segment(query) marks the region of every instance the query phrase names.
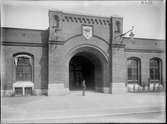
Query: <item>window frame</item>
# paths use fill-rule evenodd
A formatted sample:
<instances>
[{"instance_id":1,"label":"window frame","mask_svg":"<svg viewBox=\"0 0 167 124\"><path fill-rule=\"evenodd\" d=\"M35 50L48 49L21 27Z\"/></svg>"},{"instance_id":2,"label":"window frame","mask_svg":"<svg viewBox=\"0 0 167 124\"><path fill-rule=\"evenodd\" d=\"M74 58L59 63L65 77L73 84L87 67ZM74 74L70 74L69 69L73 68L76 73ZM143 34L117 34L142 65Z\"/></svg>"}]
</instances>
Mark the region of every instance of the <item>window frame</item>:
<instances>
[{"instance_id":1,"label":"window frame","mask_svg":"<svg viewBox=\"0 0 167 124\"><path fill-rule=\"evenodd\" d=\"M32 71L31 69L32 74L31 75L31 82L34 82L34 59L33 55L32 55L28 53L17 53L13 55L13 62L14 60L13 65L13 82L14 84L17 80L16 79L16 71L18 58L21 57L29 58L30 60L31 67ZM23 81L24 83L24 80Z\"/></svg>"},{"instance_id":2,"label":"window frame","mask_svg":"<svg viewBox=\"0 0 167 124\"><path fill-rule=\"evenodd\" d=\"M131 57L127 59L127 83L130 84L134 83L141 84L141 59L137 57ZM129 72L128 74L129 66L128 61L129 61L132 60L136 62L137 64L137 79L136 80L132 79L129 79Z\"/></svg>"},{"instance_id":3,"label":"window frame","mask_svg":"<svg viewBox=\"0 0 167 124\"><path fill-rule=\"evenodd\" d=\"M162 60L160 58L156 57L152 58L151 58L149 62L149 76L150 82L159 82L159 80L161 84L162 82ZM151 65L151 61L157 61L158 63L158 67L159 74L158 75L159 79L153 79L155 78L152 79L151 76L151 68L152 70ZM152 68L154 69L157 68L157 67ZM156 75L154 74L153 74L153 77Z\"/></svg>"}]
</instances>

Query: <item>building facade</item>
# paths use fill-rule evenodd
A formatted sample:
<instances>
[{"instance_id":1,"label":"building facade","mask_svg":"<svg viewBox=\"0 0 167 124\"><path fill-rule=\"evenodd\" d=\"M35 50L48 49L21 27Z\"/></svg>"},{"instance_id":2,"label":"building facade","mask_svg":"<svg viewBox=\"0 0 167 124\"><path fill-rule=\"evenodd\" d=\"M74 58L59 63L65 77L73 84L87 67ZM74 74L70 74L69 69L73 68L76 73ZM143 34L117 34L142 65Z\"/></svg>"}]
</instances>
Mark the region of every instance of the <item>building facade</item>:
<instances>
[{"instance_id":1,"label":"building facade","mask_svg":"<svg viewBox=\"0 0 167 124\"><path fill-rule=\"evenodd\" d=\"M164 87L166 86L165 67L165 40L136 38L134 40L124 37L120 37L123 33L123 18L119 17L100 17L65 13L57 11L49 11L49 26L48 30L37 30L13 28L2 28L3 34L1 46L1 71L1 94L5 96L17 95L21 94L26 95L30 93L34 95L58 95L67 94L74 90L81 90L83 80L85 80L87 89L97 92L112 93L127 93L128 84L135 84L139 86L148 85L153 82L159 84Z\"/></svg>"}]
</instances>

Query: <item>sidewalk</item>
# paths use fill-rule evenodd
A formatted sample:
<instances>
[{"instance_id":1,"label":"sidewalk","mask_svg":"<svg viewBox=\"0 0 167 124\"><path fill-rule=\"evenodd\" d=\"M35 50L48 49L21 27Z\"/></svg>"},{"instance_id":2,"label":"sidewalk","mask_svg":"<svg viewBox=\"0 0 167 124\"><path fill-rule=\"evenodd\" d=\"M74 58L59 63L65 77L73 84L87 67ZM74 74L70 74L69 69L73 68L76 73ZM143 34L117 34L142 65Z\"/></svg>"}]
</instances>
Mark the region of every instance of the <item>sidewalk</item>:
<instances>
[{"instance_id":1,"label":"sidewalk","mask_svg":"<svg viewBox=\"0 0 167 124\"><path fill-rule=\"evenodd\" d=\"M144 93L136 94L138 93L116 94L109 94L90 92L86 92L86 96L82 96L81 92L77 91L65 96L41 96L19 97L3 97L2 100L2 120L5 122L13 122L26 121L30 122L36 120L53 120L51 119L57 120L75 118L89 118L109 116L122 115L138 113L163 112L165 112L165 94L163 93Z\"/></svg>"}]
</instances>

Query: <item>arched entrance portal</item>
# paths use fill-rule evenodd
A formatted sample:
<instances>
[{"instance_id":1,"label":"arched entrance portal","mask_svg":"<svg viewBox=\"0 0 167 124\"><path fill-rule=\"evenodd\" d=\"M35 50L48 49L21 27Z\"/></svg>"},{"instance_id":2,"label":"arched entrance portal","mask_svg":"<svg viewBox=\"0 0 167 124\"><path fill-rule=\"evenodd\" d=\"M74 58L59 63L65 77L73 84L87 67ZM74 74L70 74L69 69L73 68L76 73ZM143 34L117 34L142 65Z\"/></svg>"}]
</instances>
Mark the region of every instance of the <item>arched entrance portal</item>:
<instances>
[{"instance_id":1,"label":"arched entrance portal","mask_svg":"<svg viewBox=\"0 0 167 124\"><path fill-rule=\"evenodd\" d=\"M84 79L86 84L87 90L99 90L96 88L100 88L100 90L103 86L103 67L102 63L98 57L93 54L92 54L88 52L80 52L78 53L72 57L69 63L69 89L72 90L81 90L82 88L82 82Z\"/></svg>"}]
</instances>

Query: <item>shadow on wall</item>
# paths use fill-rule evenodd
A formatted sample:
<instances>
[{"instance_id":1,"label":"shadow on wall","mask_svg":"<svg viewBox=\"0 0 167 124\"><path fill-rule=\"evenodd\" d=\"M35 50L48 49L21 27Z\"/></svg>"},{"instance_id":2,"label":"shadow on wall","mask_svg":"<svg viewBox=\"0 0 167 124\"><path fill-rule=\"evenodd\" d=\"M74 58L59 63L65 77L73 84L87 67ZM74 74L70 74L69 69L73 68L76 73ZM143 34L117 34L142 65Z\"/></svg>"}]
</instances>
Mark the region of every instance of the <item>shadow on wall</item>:
<instances>
[{"instance_id":1,"label":"shadow on wall","mask_svg":"<svg viewBox=\"0 0 167 124\"><path fill-rule=\"evenodd\" d=\"M41 67L40 73L41 75L41 87L42 93L43 95L47 95L48 85L48 42L49 34L49 30L44 30L46 31L42 31L41 34L41 40L43 45L42 50L42 55L39 63Z\"/></svg>"}]
</instances>

